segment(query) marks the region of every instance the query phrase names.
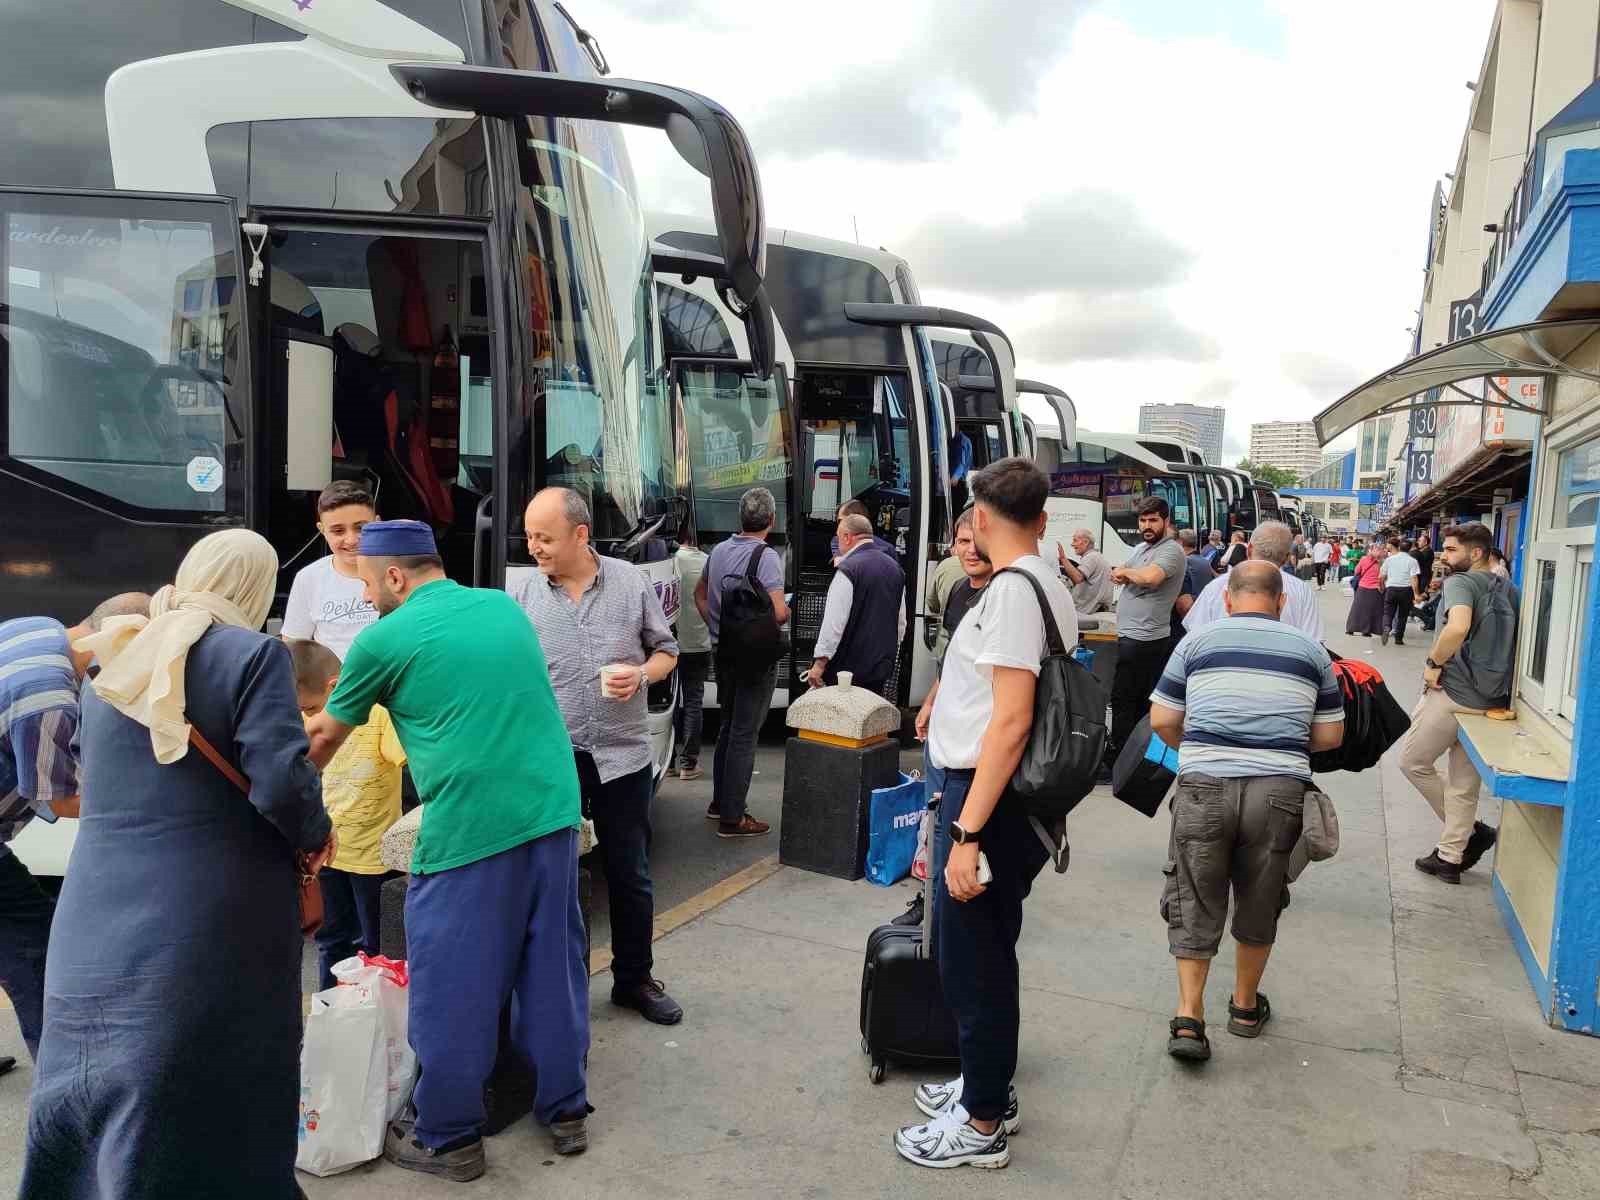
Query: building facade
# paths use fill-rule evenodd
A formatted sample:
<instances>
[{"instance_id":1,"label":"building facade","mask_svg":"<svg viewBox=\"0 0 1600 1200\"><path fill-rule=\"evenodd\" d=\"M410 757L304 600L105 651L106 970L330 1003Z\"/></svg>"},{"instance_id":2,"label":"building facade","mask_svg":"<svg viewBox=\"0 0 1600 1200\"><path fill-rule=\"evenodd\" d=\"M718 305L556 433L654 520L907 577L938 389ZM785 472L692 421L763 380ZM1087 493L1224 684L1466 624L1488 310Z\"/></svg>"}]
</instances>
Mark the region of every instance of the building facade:
<instances>
[{"instance_id":1,"label":"building facade","mask_svg":"<svg viewBox=\"0 0 1600 1200\"><path fill-rule=\"evenodd\" d=\"M1139 434L1186 442L1199 448L1206 464L1214 466L1222 465L1225 412L1224 406L1204 406L1185 403L1145 403L1140 406Z\"/></svg>"},{"instance_id":2,"label":"building facade","mask_svg":"<svg viewBox=\"0 0 1600 1200\"><path fill-rule=\"evenodd\" d=\"M1567 1029L1600 1033L1600 776L1571 768L1600 754L1600 583L1594 556L1600 517L1600 11L1600 0L1499 0L1472 95L1454 172L1434 192L1427 243L1426 276L1411 358L1343 399L1317 418L1330 439L1357 413L1379 413L1360 426L1356 483L1383 480L1379 519L1384 529L1406 533L1471 519L1491 526L1522 591L1511 724L1461 716L1461 736L1488 790L1503 801L1491 886L1547 1021ZM1404 381L1425 377L1437 386L1406 399Z\"/></svg>"},{"instance_id":3,"label":"building facade","mask_svg":"<svg viewBox=\"0 0 1600 1200\"><path fill-rule=\"evenodd\" d=\"M1251 424L1249 459L1252 464L1271 466L1292 472L1299 482L1304 482L1322 466L1323 457L1314 422L1308 421L1270 421Z\"/></svg>"}]
</instances>

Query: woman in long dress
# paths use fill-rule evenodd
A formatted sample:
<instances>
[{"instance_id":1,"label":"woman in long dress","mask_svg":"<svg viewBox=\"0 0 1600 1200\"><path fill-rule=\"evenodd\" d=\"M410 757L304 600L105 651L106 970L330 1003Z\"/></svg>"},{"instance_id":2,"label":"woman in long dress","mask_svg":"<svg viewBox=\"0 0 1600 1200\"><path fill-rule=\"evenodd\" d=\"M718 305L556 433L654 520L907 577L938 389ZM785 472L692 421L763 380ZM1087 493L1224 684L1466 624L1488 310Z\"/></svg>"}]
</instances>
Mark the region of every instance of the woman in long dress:
<instances>
[{"instance_id":1,"label":"woman in long dress","mask_svg":"<svg viewBox=\"0 0 1600 1200\"><path fill-rule=\"evenodd\" d=\"M276 554L259 534L233 529L205 537L187 554L173 584L155 594L148 617L119 617L77 646L93 651L102 668L81 701L82 817L56 914L47 961L44 1025L34 1082L21 1195L28 1200L201 1200L293 1200L298 1121L301 953L296 852L306 852L314 869L331 854L331 830L299 713L287 647L261 633L278 575ZM247 797L189 742L189 723L253 784Z\"/></svg>"},{"instance_id":2,"label":"woman in long dress","mask_svg":"<svg viewBox=\"0 0 1600 1200\"><path fill-rule=\"evenodd\" d=\"M1383 614L1382 562L1387 553L1384 543L1375 543L1370 551L1357 562L1353 578L1355 594L1347 619L1346 634L1372 637L1382 632L1384 627Z\"/></svg>"}]
</instances>

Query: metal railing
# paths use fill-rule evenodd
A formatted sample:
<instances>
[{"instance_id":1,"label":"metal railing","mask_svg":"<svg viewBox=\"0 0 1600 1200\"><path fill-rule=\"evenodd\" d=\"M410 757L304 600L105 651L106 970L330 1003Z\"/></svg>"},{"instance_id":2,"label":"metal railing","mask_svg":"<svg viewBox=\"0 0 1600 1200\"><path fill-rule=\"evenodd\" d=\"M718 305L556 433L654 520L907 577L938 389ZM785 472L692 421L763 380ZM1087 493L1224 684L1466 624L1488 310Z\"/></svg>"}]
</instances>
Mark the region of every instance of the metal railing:
<instances>
[{"instance_id":1,"label":"metal railing","mask_svg":"<svg viewBox=\"0 0 1600 1200\"><path fill-rule=\"evenodd\" d=\"M1528 155L1521 176L1512 194L1504 215L1498 225L1492 228L1494 235L1489 252L1482 267L1479 296L1487 296L1496 276L1503 265L1538 195L1539 190L1535 179L1536 151Z\"/></svg>"}]
</instances>

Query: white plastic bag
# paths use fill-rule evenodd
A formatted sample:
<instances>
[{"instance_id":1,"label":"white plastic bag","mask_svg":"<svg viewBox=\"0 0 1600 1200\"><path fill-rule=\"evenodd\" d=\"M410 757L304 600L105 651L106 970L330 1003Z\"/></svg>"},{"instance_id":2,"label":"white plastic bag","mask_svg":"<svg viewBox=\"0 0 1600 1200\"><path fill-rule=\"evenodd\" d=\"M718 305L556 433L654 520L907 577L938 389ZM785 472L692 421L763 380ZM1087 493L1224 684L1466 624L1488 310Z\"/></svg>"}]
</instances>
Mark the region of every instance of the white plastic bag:
<instances>
[{"instance_id":1,"label":"white plastic bag","mask_svg":"<svg viewBox=\"0 0 1600 1200\"><path fill-rule=\"evenodd\" d=\"M378 1157L382 1151L386 1125L406 1107L416 1075L416 1060L407 1040L407 976L404 962L361 956L342 961L331 968L340 985L314 995L306 1024L302 1053L299 1140L296 1167L322 1177L344 1171Z\"/></svg>"}]
</instances>

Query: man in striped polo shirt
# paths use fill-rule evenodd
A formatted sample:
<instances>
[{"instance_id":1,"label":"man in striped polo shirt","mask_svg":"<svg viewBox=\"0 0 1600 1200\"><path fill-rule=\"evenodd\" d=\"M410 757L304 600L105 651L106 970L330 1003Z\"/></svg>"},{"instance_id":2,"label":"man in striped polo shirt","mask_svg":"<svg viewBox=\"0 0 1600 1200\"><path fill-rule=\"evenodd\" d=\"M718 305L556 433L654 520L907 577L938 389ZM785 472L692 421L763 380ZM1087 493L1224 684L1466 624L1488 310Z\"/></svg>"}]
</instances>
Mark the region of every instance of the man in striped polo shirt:
<instances>
[{"instance_id":1,"label":"man in striped polo shirt","mask_svg":"<svg viewBox=\"0 0 1600 1200\"><path fill-rule=\"evenodd\" d=\"M1257 991L1275 939L1279 914L1288 903L1287 870L1290 854L1301 834L1304 795L1311 786L1310 752L1338 747L1344 736L1344 703L1325 650L1304 633L1279 619L1286 603L1284 576L1276 563L1253 559L1230 571L1225 602L1229 617L1190 634L1174 652L1152 696L1151 729L1169 745L1179 745L1179 773L1161 908L1178 968L1179 1004L1167 1050L1176 1058L1203 1062L1212 1053L1205 1031L1203 999L1210 962L1222 940L1231 884L1234 906L1232 932L1237 944L1236 975L1227 1030L1241 1037L1256 1037L1272 1013L1265 994Z\"/></svg>"},{"instance_id":2,"label":"man in striped polo shirt","mask_svg":"<svg viewBox=\"0 0 1600 1200\"><path fill-rule=\"evenodd\" d=\"M41 1029L46 949L54 905L30 871L11 851L9 843L36 815L50 824L62 817L78 817L79 765L72 745L78 722L80 682L91 662L90 655L73 649L72 642L99 630L104 619L148 611L150 597L141 593L126 593L102 603L80 624L69 629L49 617L26 617L0 622L0 985L9 997L30 1054L36 1054ZM15 1058L0 1055L0 1075L14 1067Z\"/></svg>"}]
</instances>

